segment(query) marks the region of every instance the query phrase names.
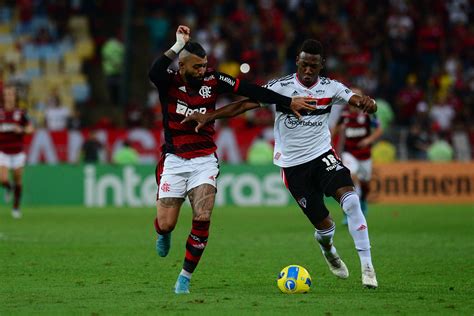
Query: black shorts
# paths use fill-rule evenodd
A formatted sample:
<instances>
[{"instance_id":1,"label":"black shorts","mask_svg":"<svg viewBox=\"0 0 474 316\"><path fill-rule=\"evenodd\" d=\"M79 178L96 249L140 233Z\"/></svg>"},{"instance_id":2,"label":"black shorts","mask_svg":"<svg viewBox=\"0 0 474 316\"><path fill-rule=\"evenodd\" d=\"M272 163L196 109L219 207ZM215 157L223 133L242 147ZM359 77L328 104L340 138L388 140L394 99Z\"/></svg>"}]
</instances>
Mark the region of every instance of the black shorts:
<instances>
[{"instance_id":1,"label":"black shorts","mask_svg":"<svg viewBox=\"0 0 474 316\"><path fill-rule=\"evenodd\" d=\"M294 198L298 203L300 207L314 225L320 222L330 214L324 204L324 195L335 197L336 192L339 188L347 186L354 186L349 169L344 166L339 158L332 149L329 151L306 163L292 167L283 168L283 173L285 184Z\"/></svg>"}]
</instances>

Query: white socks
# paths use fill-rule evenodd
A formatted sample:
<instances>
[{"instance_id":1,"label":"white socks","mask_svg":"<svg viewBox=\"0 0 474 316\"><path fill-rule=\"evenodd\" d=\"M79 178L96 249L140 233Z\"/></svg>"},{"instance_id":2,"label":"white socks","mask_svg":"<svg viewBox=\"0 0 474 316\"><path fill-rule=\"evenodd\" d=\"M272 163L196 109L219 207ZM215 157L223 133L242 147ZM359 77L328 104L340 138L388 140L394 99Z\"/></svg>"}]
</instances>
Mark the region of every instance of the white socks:
<instances>
[{"instance_id":1,"label":"white socks","mask_svg":"<svg viewBox=\"0 0 474 316\"><path fill-rule=\"evenodd\" d=\"M359 198L354 191L344 193L341 198L340 203L343 210L347 216L349 231L354 241L355 247L358 252L362 268L368 267L372 267L370 247L370 242L368 233L367 222L361 210Z\"/></svg>"},{"instance_id":2,"label":"white socks","mask_svg":"<svg viewBox=\"0 0 474 316\"><path fill-rule=\"evenodd\" d=\"M183 269L182 269L180 273L182 275L188 278L189 279L191 279L192 275L193 274L189 272Z\"/></svg>"},{"instance_id":3,"label":"white socks","mask_svg":"<svg viewBox=\"0 0 474 316\"><path fill-rule=\"evenodd\" d=\"M326 254L330 253L333 255L337 254L336 249L333 245L333 237L335 233L335 225L333 222L333 224L330 228L322 230L316 230L315 235L314 235L316 240L317 240L320 245L322 251ZM329 250L327 249L330 244L331 248Z\"/></svg>"}]
</instances>

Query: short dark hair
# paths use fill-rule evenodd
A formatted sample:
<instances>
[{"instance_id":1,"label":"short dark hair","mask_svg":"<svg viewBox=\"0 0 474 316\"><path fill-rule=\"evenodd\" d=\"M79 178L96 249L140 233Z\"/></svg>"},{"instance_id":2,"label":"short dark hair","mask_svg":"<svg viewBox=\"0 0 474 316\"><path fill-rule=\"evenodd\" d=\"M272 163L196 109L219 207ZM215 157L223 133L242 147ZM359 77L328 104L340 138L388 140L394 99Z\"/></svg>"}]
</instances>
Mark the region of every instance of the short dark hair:
<instances>
[{"instance_id":1,"label":"short dark hair","mask_svg":"<svg viewBox=\"0 0 474 316\"><path fill-rule=\"evenodd\" d=\"M303 52L310 54L316 55L320 54L319 55L323 56L323 52L324 53L322 44L318 41L313 39L308 39L303 42L303 43L300 50L300 53Z\"/></svg>"},{"instance_id":2,"label":"short dark hair","mask_svg":"<svg viewBox=\"0 0 474 316\"><path fill-rule=\"evenodd\" d=\"M206 56L206 52L202 46L198 43L189 41L189 43L188 41L184 47L184 51L185 50L192 54L199 56L200 58L204 58Z\"/></svg>"}]
</instances>

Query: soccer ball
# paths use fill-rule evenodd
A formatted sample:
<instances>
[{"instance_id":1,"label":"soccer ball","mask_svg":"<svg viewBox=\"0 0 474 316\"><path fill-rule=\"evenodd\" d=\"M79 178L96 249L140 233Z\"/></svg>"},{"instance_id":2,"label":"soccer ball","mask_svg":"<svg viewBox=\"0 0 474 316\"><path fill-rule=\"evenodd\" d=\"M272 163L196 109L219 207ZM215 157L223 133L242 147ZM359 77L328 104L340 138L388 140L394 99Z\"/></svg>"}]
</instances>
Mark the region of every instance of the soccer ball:
<instances>
[{"instance_id":1,"label":"soccer ball","mask_svg":"<svg viewBox=\"0 0 474 316\"><path fill-rule=\"evenodd\" d=\"M282 269L278 277L277 283L278 287L282 292L286 294L303 293L307 293L310 289L312 282L311 277L308 271L304 267L297 265L290 265Z\"/></svg>"}]
</instances>

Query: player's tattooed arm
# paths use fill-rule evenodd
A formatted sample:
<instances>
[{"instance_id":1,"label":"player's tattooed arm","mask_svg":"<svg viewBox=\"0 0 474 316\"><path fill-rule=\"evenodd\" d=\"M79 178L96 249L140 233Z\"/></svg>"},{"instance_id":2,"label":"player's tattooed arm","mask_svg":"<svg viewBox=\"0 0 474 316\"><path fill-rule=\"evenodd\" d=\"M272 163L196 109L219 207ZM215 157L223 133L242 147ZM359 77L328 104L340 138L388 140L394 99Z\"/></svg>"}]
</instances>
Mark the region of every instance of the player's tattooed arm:
<instances>
[{"instance_id":1,"label":"player's tattooed arm","mask_svg":"<svg viewBox=\"0 0 474 316\"><path fill-rule=\"evenodd\" d=\"M215 187L209 184L203 184L191 190L188 195L193 211L193 216L194 220L206 221L210 220L212 210L214 206L216 190Z\"/></svg>"},{"instance_id":2,"label":"player's tattooed arm","mask_svg":"<svg viewBox=\"0 0 474 316\"><path fill-rule=\"evenodd\" d=\"M196 112L182 120L181 124L188 122L195 121L199 124L195 127L195 132L198 133L199 129L208 123L221 118L228 118L236 116L241 114L249 110L257 108L261 105L260 104L249 99L243 99L238 101L237 101L220 108L216 111L210 112L204 114Z\"/></svg>"}]
</instances>

